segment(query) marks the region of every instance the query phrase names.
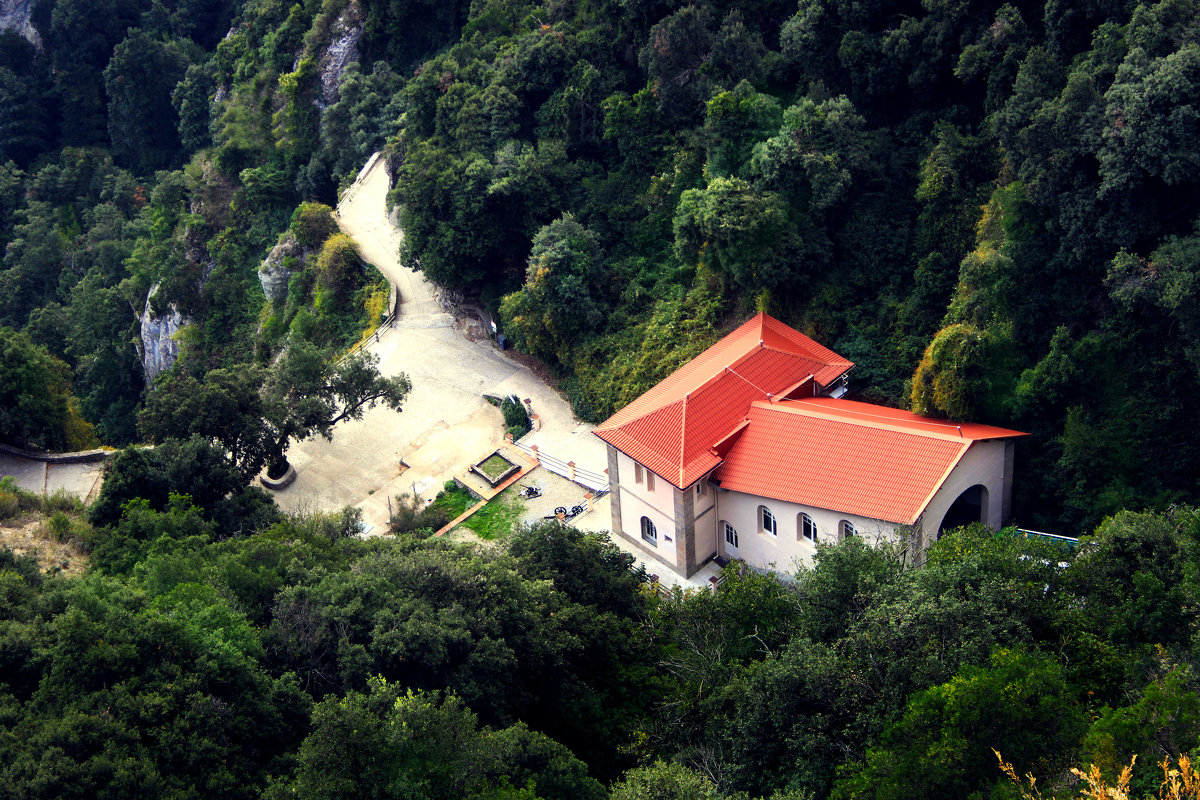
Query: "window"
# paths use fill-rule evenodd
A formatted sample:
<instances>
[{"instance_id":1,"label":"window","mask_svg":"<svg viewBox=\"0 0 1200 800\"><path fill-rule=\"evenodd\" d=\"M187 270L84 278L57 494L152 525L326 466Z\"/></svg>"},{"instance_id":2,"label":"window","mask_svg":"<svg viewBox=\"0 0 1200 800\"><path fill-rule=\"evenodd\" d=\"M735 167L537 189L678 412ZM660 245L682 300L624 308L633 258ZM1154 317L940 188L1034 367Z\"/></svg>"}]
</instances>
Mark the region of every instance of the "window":
<instances>
[{"instance_id":1,"label":"window","mask_svg":"<svg viewBox=\"0 0 1200 800\"><path fill-rule=\"evenodd\" d=\"M815 521L806 513L799 514L798 529L801 539L813 542L817 542L817 527Z\"/></svg>"},{"instance_id":2,"label":"window","mask_svg":"<svg viewBox=\"0 0 1200 800\"><path fill-rule=\"evenodd\" d=\"M777 535L777 525L776 520L772 512L765 506L759 506L760 526L762 531L773 536Z\"/></svg>"},{"instance_id":3,"label":"window","mask_svg":"<svg viewBox=\"0 0 1200 800\"><path fill-rule=\"evenodd\" d=\"M738 548L738 532L727 522L722 522L725 540L728 545L734 548Z\"/></svg>"},{"instance_id":4,"label":"window","mask_svg":"<svg viewBox=\"0 0 1200 800\"><path fill-rule=\"evenodd\" d=\"M655 476L653 472L646 470L646 484L648 490L653 491L655 487Z\"/></svg>"},{"instance_id":5,"label":"window","mask_svg":"<svg viewBox=\"0 0 1200 800\"><path fill-rule=\"evenodd\" d=\"M697 498L704 496L705 492L705 482L706 481L702 480L696 483L695 494Z\"/></svg>"},{"instance_id":6,"label":"window","mask_svg":"<svg viewBox=\"0 0 1200 800\"><path fill-rule=\"evenodd\" d=\"M643 540L655 545L657 544L657 532L654 523L648 517L644 516L641 519L641 533Z\"/></svg>"},{"instance_id":7,"label":"window","mask_svg":"<svg viewBox=\"0 0 1200 800\"><path fill-rule=\"evenodd\" d=\"M641 464L634 462L634 473L635 483L639 484L643 482L643 468Z\"/></svg>"},{"instance_id":8,"label":"window","mask_svg":"<svg viewBox=\"0 0 1200 800\"><path fill-rule=\"evenodd\" d=\"M853 524L847 520L842 520L839 524L839 532L841 540L857 536L856 530Z\"/></svg>"}]
</instances>

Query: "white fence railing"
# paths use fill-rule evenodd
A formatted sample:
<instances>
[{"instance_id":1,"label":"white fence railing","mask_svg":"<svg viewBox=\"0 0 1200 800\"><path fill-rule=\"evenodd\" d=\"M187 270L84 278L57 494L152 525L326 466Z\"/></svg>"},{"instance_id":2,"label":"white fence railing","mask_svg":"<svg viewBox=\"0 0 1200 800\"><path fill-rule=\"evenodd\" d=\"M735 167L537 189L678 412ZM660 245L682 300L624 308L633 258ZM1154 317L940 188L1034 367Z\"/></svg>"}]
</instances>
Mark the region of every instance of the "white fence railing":
<instances>
[{"instance_id":1,"label":"white fence railing","mask_svg":"<svg viewBox=\"0 0 1200 800\"><path fill-rule=\"evenodd\" d=\"M550 455L533 446L529 446L519 442L513 442L514 446L533 458L543 467L552 472L595 491L606 491L609 487L608 475L576 466L571 462Z\"/></svg>"}]
</instances>

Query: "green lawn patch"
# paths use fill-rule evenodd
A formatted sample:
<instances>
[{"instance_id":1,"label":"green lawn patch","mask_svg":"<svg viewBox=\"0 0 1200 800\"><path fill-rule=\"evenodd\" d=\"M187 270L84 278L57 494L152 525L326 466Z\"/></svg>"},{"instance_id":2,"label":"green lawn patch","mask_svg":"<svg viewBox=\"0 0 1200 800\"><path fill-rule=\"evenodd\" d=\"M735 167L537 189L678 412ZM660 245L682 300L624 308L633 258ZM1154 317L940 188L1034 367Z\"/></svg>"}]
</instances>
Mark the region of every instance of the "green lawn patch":
<instances>
[{"instance_id":1,"label":"green lawn patch","mask_svg":"<svg viewBox=\"0 0 1200 800\"><path fill-rule=\"evenodd\" d=\"M508 472L515 466L512 462L497 453L476 465L477 469L484 473L492 483L497 482Z\"/></svg>"},{"instance_id":2,"label":"green lawn patch","mask_svg":"<svg viewBox=\"0 0 1200 800\"><path fill-rule=\"evenodd\" d=\"M487 504L464 522L463 526L472 530L482 539L489 540L509 535L517 525L523 515L525 505L515 492L509 489L494 498Z\"/></svg>"},{"instance_id":3,"label":"green lawn patch","mask_svg":"<svg viewBox=\"0 0 1200 800\"><path fill-rule=\"evenodd\" d=\"M442 509L449 520L455 519L479 500L473 494L452 480L447 481L442 492L438 494L433 504L434 508Z\"/></svg>"}]
</instances>

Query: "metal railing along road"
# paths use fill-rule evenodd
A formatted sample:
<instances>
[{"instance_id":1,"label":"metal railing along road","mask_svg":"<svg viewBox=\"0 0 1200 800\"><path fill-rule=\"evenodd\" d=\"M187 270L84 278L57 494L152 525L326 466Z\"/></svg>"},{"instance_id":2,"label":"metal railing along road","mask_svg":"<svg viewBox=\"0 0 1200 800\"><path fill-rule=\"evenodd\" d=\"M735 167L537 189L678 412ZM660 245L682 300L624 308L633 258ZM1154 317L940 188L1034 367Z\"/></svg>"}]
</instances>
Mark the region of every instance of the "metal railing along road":
<instances>
[{"instance_id":1,"label":"metal railing along road","mask_svg":"<svg viewBox=\"0 0 1200 800\"><path fill-rule=\"evenodd\" d=\"M1026 538L1039 538L1065 545L1072 548L1079 546L1079 538L1018 528L1015 531L1017 535Z\"/></svg>"}]
</instances>

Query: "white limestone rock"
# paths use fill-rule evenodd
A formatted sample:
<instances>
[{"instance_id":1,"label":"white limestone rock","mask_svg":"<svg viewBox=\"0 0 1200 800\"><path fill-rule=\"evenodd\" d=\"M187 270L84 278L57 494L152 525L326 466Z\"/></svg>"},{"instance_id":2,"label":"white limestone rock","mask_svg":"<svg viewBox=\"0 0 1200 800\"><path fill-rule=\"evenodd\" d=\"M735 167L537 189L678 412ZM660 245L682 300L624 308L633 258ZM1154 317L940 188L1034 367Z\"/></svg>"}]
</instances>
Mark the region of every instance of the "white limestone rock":
<instances>
[{"instance_id":1,"label":"white limestone rock","mask_svg":"<svg viewBox=\"0 0 1200 800\"><path fill-rule=\"evenodd\" d=\"M363 34L363 15L356 0L351 0L347 7L332 25L329 32L330 40L319 60L319 73L321 85L321 92L315 103L323 110L338 101L340 84L347 67L352 63L358 62L360 55L358 46Z\"/></svg>"},{"instance_id":2,"label":"white limestone rock","mask_svg":"<svg viewBox=\"0 0 1200 800\"><path fill-rule=\"evenodd\" d=\"M172 305L164 316L156 316L150 302L159 287L156 283L149 293L140 322L141 359L147 382L151 382L160 373L171 368L179 356L179 343L174 336L181 329L192 322L185 317Z\"/></svg>"},{"instance_id":3,"label":"white limestone rock","mask_svg":"<svg viewBox=\"0 0 1200 800\"><path fill-rule=\"evenodd\" d=\"M303 263L305 255L303 249L289 229L283 233L278 242L261 264L258 271L258 275L265 297L272 303L286 297L290 278ZM294 259L295 269L288 269L287 259Z\"/></svg>"},{"instance_id":4,"label":"white limestone rock","mask_svg":"<svg viewBox=\"0 0 1200 800\"><path fill-rule=\"evenodd\" d=\"M31 14L32 0L0 0L0 31L11 30L23 37L40 50L42 46L40 35L31 23Z\"/></svg>"}]
</instances>

